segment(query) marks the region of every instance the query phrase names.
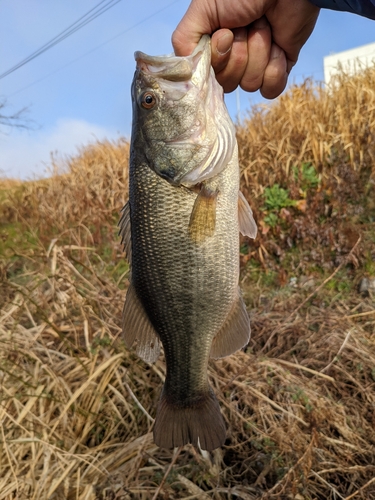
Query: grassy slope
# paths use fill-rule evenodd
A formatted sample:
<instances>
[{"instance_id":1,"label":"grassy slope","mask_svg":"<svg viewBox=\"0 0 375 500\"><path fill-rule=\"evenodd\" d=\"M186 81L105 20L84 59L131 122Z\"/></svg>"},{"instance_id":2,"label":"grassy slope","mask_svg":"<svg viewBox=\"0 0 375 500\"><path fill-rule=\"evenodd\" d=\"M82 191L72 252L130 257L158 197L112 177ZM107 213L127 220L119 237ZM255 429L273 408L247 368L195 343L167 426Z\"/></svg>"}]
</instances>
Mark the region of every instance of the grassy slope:
<instances>
[{"instance_id":1,"label":"grassy slope","mask_svg":"<svg viewBox=\"0 0 375 500\"><path fill-rule=\"evenodd\" d=\"M0 499L40 499L151 498L159 491L159 498L327 499L334 498L375 498L375 428L375 317L373 296L359 295L357 288L363 276L375 276L375 164L375 70L350 80L340 76L339 86L328 94L308 82L289 91L268 111L255 109L238 130L242 172L242 186L254 210L260 230L255 242L244 240L241 246L241 283L252 318L252 339L246 351L210 364L210 377L229 427L226 446L209 456L188 446L173 455L154 446L151 435L152 422L165 371L163 360L150 367L124 348L120 333L121 312L129 270L120 248L115 225L121 207L127 196L127 143L99 143L86 148L68 162L67 174L44 181L0 186L0 343L1 406Z\"/></svg>"}]
</instances>

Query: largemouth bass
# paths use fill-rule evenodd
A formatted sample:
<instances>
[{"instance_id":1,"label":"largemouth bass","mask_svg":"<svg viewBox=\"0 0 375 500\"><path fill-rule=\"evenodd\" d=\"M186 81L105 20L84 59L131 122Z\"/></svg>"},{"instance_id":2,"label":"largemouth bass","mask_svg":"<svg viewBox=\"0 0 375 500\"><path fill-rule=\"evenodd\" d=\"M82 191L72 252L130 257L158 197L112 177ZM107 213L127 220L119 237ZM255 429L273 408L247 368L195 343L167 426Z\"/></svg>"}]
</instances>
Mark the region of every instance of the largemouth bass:
<instances>
[{"instance_id":1,"label":"largemouth bass","mask_svg":"<svg viewBox=\"0 0 375 500\"><path fill-rule=\"evenodd\" d=\"M126 345L130 348L136 341L136 353L147 362L154 362L159 354L161 340L166 358L166 378L158 406L154 428L154 442L165 449L190 443L211 451L225 442L226 430L217 400L208 382L207 367L210 356L216 358L226 356L247 345L250 335L249 319L239 288L239 232L255 238L256 228L249 205L239 191L239 169L235 130L224 103L222 87L217 83L211 64L210 37L204 36L192 54L187 57L165 56L153 57L140 52L134 53L137 64L132 86L133 116L130 159L129 202L125 205L120 222L120 233L131 267L131 280L123 311L123 332Z\"/></svg>"}]
</instances>

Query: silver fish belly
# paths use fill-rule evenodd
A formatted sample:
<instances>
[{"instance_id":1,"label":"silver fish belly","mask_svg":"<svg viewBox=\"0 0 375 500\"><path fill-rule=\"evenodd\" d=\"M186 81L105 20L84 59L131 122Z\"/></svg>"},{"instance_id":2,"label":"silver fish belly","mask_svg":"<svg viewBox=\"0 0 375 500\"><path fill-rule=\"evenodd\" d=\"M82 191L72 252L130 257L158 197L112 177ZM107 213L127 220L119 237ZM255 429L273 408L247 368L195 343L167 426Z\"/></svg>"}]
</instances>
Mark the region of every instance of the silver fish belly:
<instances>
[{"instance_id":1,"label":"silver fish belly","mask_svg":"<svg viewBox=\"0 0 375 500\"><path fill-rule=\"evenodd\" d=\"M226 432L218 402L208 382L207 369L209 357L219 358L230 354L248 343L250 335L249 317L239 291L239 231L255 238L256 228L250 208L239 190L239 169L234 129L223 102L222 89L217 83L210 65L210 39L205 35L191 56L183 58L173 56L152 57L136 52L137 68L132 85L133 119L130 165L129 202L125 205L120 223L120 232L131 267L131 280L123 312L123 329L125 342L129 348L135 341L137 354L148 362L154 362L159 354L161 341L165 354L167 373L155 420L154 439L159 446L169 448L191 443L209 451L224 444Z\"/></svg>"}]
</instances>

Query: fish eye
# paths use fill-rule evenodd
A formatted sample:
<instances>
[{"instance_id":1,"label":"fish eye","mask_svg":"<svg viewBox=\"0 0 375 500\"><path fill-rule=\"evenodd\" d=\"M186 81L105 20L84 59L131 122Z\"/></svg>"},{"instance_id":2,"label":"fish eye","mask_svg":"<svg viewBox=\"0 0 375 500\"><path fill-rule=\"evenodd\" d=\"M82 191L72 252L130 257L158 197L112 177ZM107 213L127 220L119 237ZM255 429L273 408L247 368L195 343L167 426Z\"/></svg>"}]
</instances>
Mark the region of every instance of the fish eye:
<instances>
[{"instance_id":1,"label":"fish eye","mask_svg":"<svg viewBox=\"0 0 375 500\"><path fill-rule=\"evenodd\" d=\"M146 91L141 97L140 103L141 101L141 106L146 109L152 109L156 104L156 98L155 94L149 91Z\"/></svg>"}]
</instances>

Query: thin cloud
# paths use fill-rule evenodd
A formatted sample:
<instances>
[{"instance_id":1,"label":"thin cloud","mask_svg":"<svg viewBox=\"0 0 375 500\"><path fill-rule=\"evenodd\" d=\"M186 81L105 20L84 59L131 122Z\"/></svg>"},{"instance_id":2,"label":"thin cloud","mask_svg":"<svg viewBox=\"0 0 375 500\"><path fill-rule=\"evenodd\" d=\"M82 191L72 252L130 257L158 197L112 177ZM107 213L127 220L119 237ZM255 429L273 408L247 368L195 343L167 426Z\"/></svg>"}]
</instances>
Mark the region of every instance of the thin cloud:
<instances>
[{"instance_id":1,"label":"thin cloud","mask_svg":"<svg viewBox=\"0 0 375 500\"><path fill-rule=\"evenodd\" d=\"M107 138L112 138L117 135L115 131L83 120L64 118L59 120L56 124L47 130L41 130L25 133L15 130L9 135L0 137L0 172L7 177L26 179L37 177L47 177L51 172L51 153L62 164L65 157L76 153L78 147L90 143Z\"/></svg>"}]
</instances>

